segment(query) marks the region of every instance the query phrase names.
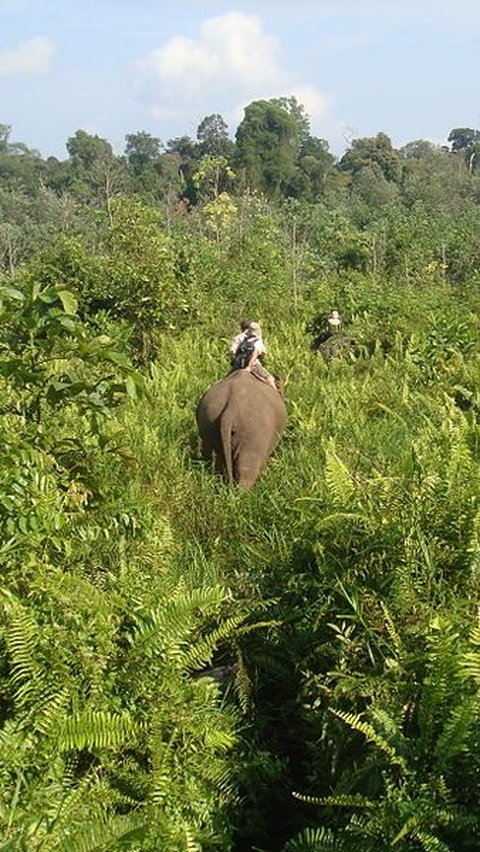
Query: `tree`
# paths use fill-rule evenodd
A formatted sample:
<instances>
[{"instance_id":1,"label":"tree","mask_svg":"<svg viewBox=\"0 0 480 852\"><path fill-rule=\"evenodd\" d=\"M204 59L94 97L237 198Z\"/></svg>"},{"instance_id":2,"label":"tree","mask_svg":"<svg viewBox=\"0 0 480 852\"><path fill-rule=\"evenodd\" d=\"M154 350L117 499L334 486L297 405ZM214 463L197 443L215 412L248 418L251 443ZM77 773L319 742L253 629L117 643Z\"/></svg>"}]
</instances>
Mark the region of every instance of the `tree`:
<instances>
[{"instance_id":1,"label":"tree","mask_svg":"<svg viewBox=\"0 0 480 852\"><path fill-rule=\"evenodd\" d=\"M184 135L186 136L178 137L168 140L166 150L168 154L178 154L181 158L183 163L187 163L194 160L198 159L199 151L199 147L191 137Z\"/></svg>"},{"instance_id":2,"label":"tree","mask_svg":"<svg viewBox=\"0 0 480 852\"><path fill-rule=\"evenodd\" d=\"M72 163L87 171L91 167L100 157L113 156L113 152L112 147L108 141L96 135L92 135L83 130L79 129L74 135L67 140L66 147Z\"/></svg>"},{"instance_id":3,"label":"tree","mask_svg":"<svg viewBox=\"0 0 480 852\"><path fill-rule=\"evenodd\" d=\"M125 149L125 153L128 163L135 175L140 175L153 169L158 162L161 153L162 145L161 140L145 131L141 131L136 133L127 134L125 138L126 144Z\"/></svg>"},{"instance_id":4,"label":"tree","mask_svg":"<svg viewBox=\"0 0 480 852\"><path fill-rule=\"evenodd\" d=\"M463 156L461 152L453 154L443 147L434 145L426 140L417 140L407 144L401 151L404 156L404 161L402 185L402 198L410 207L422 201L434 208L460 212L464 205L466 200L472 193L473 186L464 167Z\"/></svg>"},{"instance_id":5,"label":"tree","mask_svg":"<svg viewBox=\"0 0 480 852\"><path fill-rule=\"evenodd\" d=\"M480 131L469 128L455 128L449 133L448 140L451 144L452 153L459 152L463 154L464 160L469 172L478 171L480 164Z\"/></svg>"},{"instance_id":6,"label":"tree","mask_svg":"<svg viewBox=\"0 0 480 852\"><path fill-rule=\"evenodd\" d=\"M234 143L228 138L228 127L222 116L217 113L206 116L197 128L197 138L201 155L231 157L234 151Z\"/></svg>"},{"instance_id":7,"label":"tree","mask_svg":"<svg viewBox=\"0 0 480 852\"><path fill-rule=\"evenodd\" d=\"M386 134L381 132L372 138L359 138L353 140L351 146L345 153L340 162L340 168L353 175L364 167L371 167L374 163L379 167L385 179L399 184L402 176L402 161L399 152L393 148L390 138Z\"/></svg>"},{"instance_id":8,"label":"tree","mask_svg":"<svg viewBox=\"0 0 480 852\"><path fill-rule=\"evenodd\" d=\"M224 191L228 188L234 176L234 172L229 166L226 158L221 156L204 156L200 161L192 179L195 186L199 192L199 195L207 200L217 199L220 192Z\"/></svg>"},{"instance_id":9,"label":"tree","mask_svg":"<svg viewBox=\"0 0 480 852\"><path fill-rule=\"evenodd\" d=\"M244 117L237 130L236 139L238 166L244 170L247 185L251 188L258 189L270 196L280 196L295 173L295 165L299 147L300 132L296 119L275 101L258 100L253 102L246 107Z\"/></svg>"},{"instance_id":10,"label":"tree","mask_svg":"<svg viewBox=\"0 0 480 852\"><path fill-rule=\"evenodd\" d=\"M448 136L448 140L451 144L451 148L452 152L466 150L476 143L480 143L480 131L470 128L463 127L461 128L455 128L451 130Z\"/></svg>"},{"instance_id":11,"label":"tree","mask_svg":"<svg viewBox=\"0 0 480 852\"><path fill-rule=\"evenodd\" d=\"M66 187L76 196L86 203L97 202L104 203L111 221L111 199L124 187L125 167L122 159L115 157L111 144L106 140L96 135L92 135L83 130L77 130L73 137L69 138L66 144L70 159L66 177Z\"/></svg>"},{"instance_id":12,"label":"tree","mask_svg":"<svg viewBox=\"0 0 480 852\"><path fill-rule=\"evenodd\" d=\"M166 154L176 156L178 163L178 170L183 186L183 195L187 197L194 202L196 201L196 195L191 178L200 155L199 146L190 136L177 137L167 141Z\"/></svg>"},{"instance_id":13,"label":"tree","mask_svg":"<svg viewBox=\"0 0 480 852\"><path fill-rule=\"evenodd\" d=\"M310 119L303 104L299 103L296 97L294 95L286 97L286 96L271 99L271 102L277 105L291 116L296 122L298 133L298 137L301 143L305 142L310 136Z\"/></svg>"},{"instance_id":14,"label":"tree","mask_svg":"<svg viewBox=\"0 0 480 852\"><path fill-rule=\"evenodd\" d=\"M310 202L317 202L324 192L326 176L332 171L335 159L328 149L328 143L322 139L308 135L301 144L297 162L297 169L289 188L291 195L298 198L302 198Z\"/></svg>"},{"instance_id":15,"label":"tree","mask_svg":"<svg viewBox=\"0 0 480 852\"><path fill-rule=\"evenodd\" d=\"M37 192L45 166L44 162L41 158L39 152L20 142L10 141L11 126L6 124L0 124L0 183L6 188L15 191L25 192L32 196Z\"/></svg>"},{"instance_id":16,"label":"tree","mask_svg":"<svg viewBox=\"0 0 480 852\"><path fill-rule=\"evenodd\" d=\"M407 159L424 160L433 158L435 155L441 148L428 140L418 139L419 140L414 140L406 144L399 152Z\"/></svg>"},{"instance_id":17,"label":"tree","mask_svg":"<svg viewBox=\"0 0 480 852\"><path fill-rule=\"evenodd\" d=\"M160 139L144 131L128 134L124 137L126 142L125 151L127 165L131 178L131 184L133 192L148 193L156 197L158 189L161 153L163 145Z\"/></svg>"},{"instance_id":18,"label":"tree","mask_svg":"<svg viewBox=\"0 0 480 852\"><path fill-rule=\"evenodd\" d=\"M7 153L9 145L8 141L10 136L11 130L11 126L7 124L0 123L0 153Z\"/></svg>"}]
</instances>

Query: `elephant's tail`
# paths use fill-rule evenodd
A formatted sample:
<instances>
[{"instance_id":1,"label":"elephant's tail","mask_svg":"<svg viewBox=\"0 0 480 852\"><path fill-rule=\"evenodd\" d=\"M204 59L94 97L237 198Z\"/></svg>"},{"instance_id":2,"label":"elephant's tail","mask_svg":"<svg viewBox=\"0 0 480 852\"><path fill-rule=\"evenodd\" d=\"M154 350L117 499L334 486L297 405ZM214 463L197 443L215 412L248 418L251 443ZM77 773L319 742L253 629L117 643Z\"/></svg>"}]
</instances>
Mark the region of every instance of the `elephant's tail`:
<instances>
[{"instance_id":1,"label":"elephant's tail","mask_svg":"<svg viewBox=\"0 0 480 852\"><path fill-rule=\"evenodd\" d=\"M234 484L232 445L232 433L233 423L227 409L224 409L220 419L220 428L221 442L224 458L225 470L229 484Z\"/></svg>"}]
</instances>

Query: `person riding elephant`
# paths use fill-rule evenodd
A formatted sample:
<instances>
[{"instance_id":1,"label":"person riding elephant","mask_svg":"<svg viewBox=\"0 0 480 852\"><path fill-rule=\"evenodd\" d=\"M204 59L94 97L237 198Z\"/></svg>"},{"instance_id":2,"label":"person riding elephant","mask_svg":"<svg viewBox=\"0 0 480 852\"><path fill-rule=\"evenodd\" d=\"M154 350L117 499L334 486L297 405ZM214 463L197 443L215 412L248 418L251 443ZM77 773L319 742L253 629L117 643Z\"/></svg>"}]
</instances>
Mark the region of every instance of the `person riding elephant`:
<instances>
[{"instance_id":1,"label":"person riding elephant","mask_svg":"<svg viewBox=\"0 0 480 852\"><path fill-rule=\"evenodd\" d=\"M323 343L324 343L335 334L340 334L343 330L343 319L337 310L333 309L328 315L322 318L322 323L323 327L319 335L315 339L314 344L314 348L318 348Z\"/></svg>"},{"instance_id":2,"label":"person riding elephant","mask_svg":"<svg viewBox=\"0 0 480 852\"><path fill-rule=\"evenodd\" d=\"M276 388L275 380L271 373L263 366L262 362L267 354L267 350L262 339L262 331L258 322L241 322L242 332L234 337L230 346L230 359L232 370L246 369L263 381L267 382L274 388Z\"/></svg>"},{"instance_id":3,"label":"person riding elephant","mask_svg":"<svg viewBox=\"0 0 480 852\"><path fill-rule=\"evenodd\" d=\"M314 339L311 345L312 349L320 353L325 361L328 362L336 358L351 354L355 352L356 342L345 333L345 322L343 316L334 308L330 313L319 318L308 328L315 333L320 327L321 331Z\"/></svg>"},{"instance_id":4,"label":"person riding elephant","mask_svg":"<svg viewBox=\"0 0 480 852\"><path fill-rule=\"evenodd\" d=\"M287 411L281 394L268 383L257 379L253 373L245 369L237 369L225 378L217 382L203 395L196 409L196 418L204 455L208 460L213 458L216 471L223 474L227 480L245 490L253 485L264 468L282 433L287 419Z\"/></svg>"}]
</instances>

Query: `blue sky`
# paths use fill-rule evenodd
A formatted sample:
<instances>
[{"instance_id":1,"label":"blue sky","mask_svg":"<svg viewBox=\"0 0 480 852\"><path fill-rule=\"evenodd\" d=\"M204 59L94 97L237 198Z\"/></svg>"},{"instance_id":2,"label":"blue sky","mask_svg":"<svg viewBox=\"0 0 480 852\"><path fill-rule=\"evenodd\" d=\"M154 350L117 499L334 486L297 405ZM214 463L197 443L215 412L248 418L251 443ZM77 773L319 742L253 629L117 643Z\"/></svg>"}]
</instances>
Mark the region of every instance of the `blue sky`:
<instances>
[{"instance_id":1,"label":"blue sky","mask_svg":"<svg viewBox=\"0 0 480 852\"><path fill-rule=\"evenodd\" d=\"M311 115L312 132L328 140L331 150L339 155L352 138L387 132L396 146L421 138L444 144L450 128L462 126L480 127L480 0L287 0L113 0L0 0L0 123L12 125L11 139L38 149L43 156L66 157L65 142L79 127L108 139L118 153L124 150L124 135L144 129L164 141L185 134L193 136L203 116L219 111L228 123L232 136L242 116L244 106L254 99L295 94Z\"/></svg>"}]
</instances>

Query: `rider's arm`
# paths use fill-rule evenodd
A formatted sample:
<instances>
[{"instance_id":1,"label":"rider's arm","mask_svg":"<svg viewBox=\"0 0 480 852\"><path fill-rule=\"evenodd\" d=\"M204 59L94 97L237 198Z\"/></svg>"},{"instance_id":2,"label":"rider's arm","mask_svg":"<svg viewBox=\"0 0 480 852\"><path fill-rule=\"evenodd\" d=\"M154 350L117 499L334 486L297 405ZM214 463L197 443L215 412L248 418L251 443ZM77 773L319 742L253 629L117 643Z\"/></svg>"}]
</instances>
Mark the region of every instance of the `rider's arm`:
<instances>
[{"instance_id":1,"label":"rider's arm","mask_svg":"<svg viewBox=\"0 0 480 852\"><path fill-rule=\"evenodd\" d=\"M256 340L255 339L254 348L248 364L248 367L251 368L260 357L266 353L266 351L262 341L260 339Z\"/></svg>"}]
</instances>

